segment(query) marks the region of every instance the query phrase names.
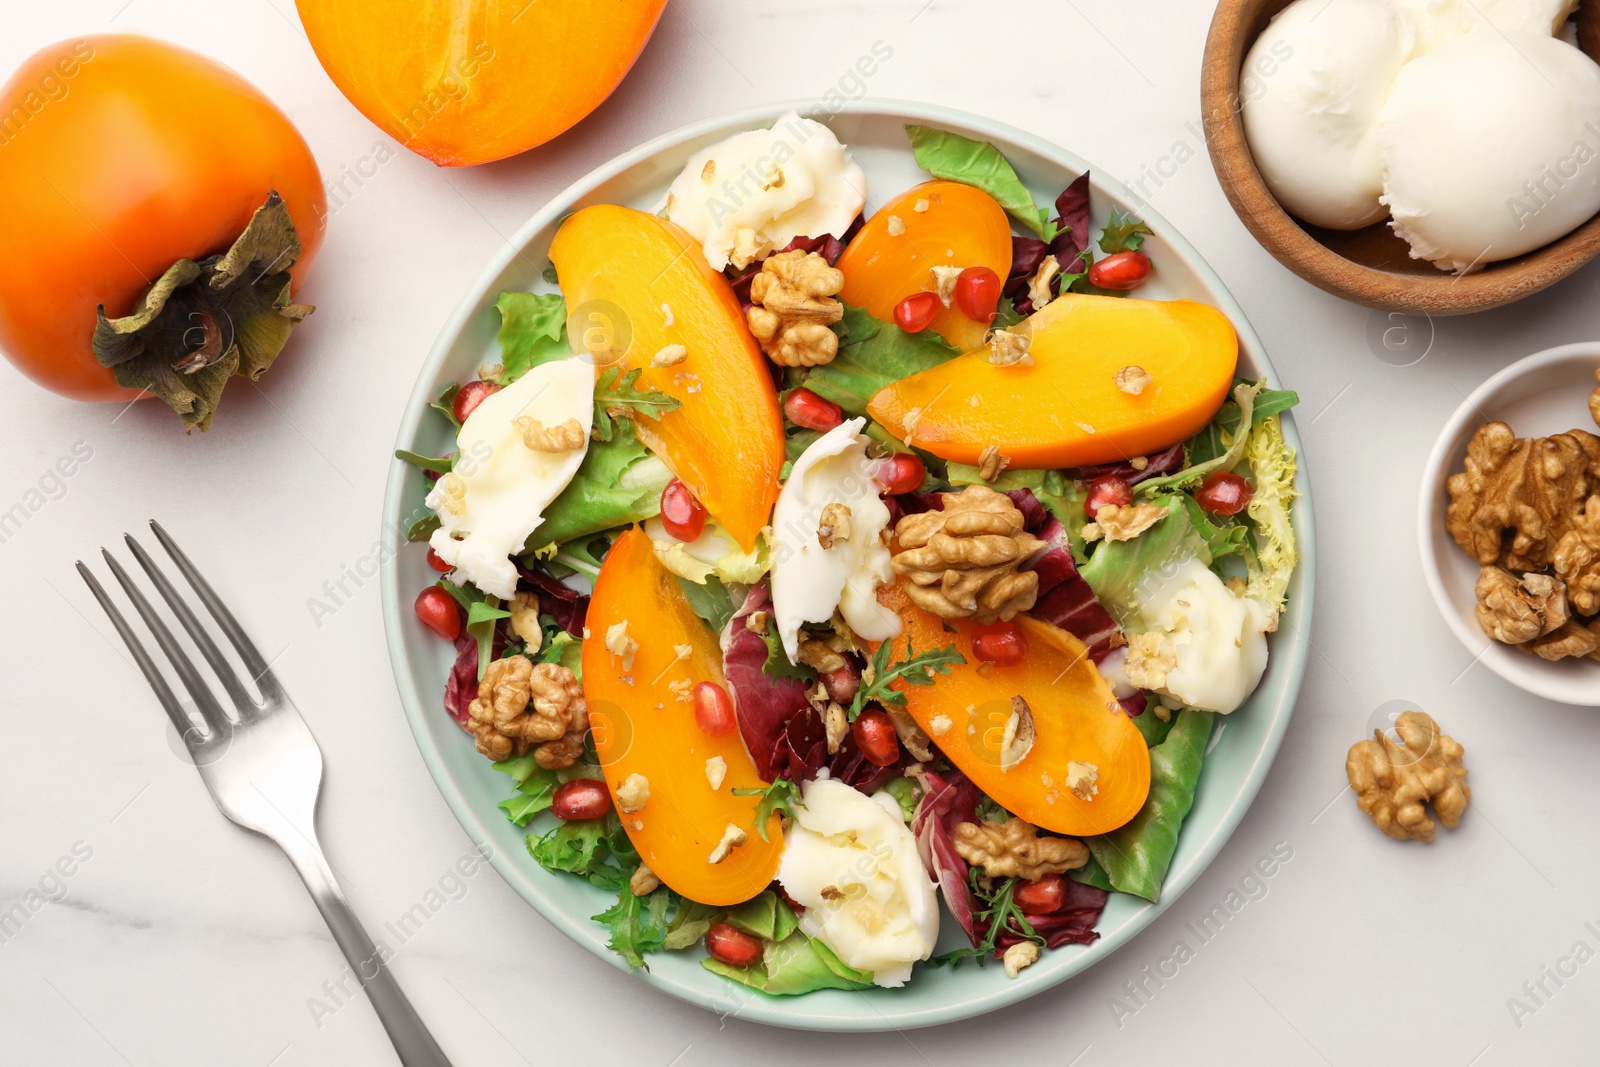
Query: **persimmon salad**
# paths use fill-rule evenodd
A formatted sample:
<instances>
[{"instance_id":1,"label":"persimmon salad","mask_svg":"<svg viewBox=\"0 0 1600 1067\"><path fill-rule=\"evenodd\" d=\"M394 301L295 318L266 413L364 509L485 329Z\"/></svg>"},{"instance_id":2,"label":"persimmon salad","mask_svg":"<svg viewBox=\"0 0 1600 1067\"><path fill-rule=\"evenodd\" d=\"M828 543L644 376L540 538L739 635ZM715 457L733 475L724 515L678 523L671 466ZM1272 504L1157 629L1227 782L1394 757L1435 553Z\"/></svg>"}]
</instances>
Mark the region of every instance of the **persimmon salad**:
<instances>
[{"instance_id":1,"label":"persimmon salad","mask_svg":"<svg viewBox=\"0 0 1600 1067\"><path fill-rule=\"evenodd\" d=\"M1297 557L1289 513L1297 461L1279 426L1295 395L1236 377L1237 335L1221 312L1198 303L1129 297L1154 271L1145 224L1116 210L1095 235L1086 174L1041 209L995 146L925 127L907 127L917 163L933 176L866 215L865 173L826 126L792 114L694 153L655 214L606 203L577 209L556 230L543 291L499 295L500 361L434 403L456 428L456 451L439 458L400 452L430 479L426 517L410 532L441 577L416 598L416 615L456 648L444 708L512 784L503 808L542 867L586 879L617 899L595 917L628 965L704 944L705 968L771 995L906 984L916 967L999 961L1013 979L1050 947L1091 943L1110 892L1157 900L1196 789L1215 719L1239 708L1260 681Z\"/></svg>"}]
</instances>

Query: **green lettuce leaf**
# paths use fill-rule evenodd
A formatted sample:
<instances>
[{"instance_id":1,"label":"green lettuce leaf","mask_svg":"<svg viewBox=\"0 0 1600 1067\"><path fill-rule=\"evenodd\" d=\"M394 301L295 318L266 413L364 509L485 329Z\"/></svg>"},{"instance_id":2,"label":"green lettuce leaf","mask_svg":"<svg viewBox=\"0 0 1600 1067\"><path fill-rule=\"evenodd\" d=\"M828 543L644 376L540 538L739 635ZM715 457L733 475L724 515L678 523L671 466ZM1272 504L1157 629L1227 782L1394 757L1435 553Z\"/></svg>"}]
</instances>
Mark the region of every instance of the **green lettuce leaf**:
<instances>
[{"instance_id":1,"label":"green lettuce leaf","mask_svg":"<svg viewBox=\"0 0 1600 1067\"><path fill-rule=\"evenodd\" d=\"M797 920L792 909L769 888L751 900L729 908L725 914L724 921L748 934L766 941L784 941L798 926Z\"/></svg>"},{"instance_id":2,"label":"green lettuce leaf","mask_svg":"<svg viewBox=\"0 0 1600 1067\"><path fill-rule=\"evenodd\" d=\"M569 357L573 354L566 340L566 312L564 298L559 294L538 294L506 291L499 294L496 304L501 320L498 337L503 369L500 378L502 384L513 382L534 367L544 363Z\"/></svg>"},{"instance_id":3,"label":"green lettuce leaf","mask_svg":"<svg viewBox=\"0 0 1600 1067\"><path fill-rule=\"evenodd\" d=\"M618 420L610 441L591 441L584 458L570 483L547 508L544 519L527 540L523 551L530 552L552 544L564 544L575 539L638 522L658 514L660 493L672 479L671 471L638 440L631 420Z\"/></svg>"},{"instance_id":4,"label":"green lettuce leaf","mask_svg":"<svg viewBox=\"0 0 1600 1067\"><path fill-rule=\"evenodd\" d=\"M400 449L394 452L396 458L422 470L443 474L450 472L453 468L454 462L454 456L437 457L430 457L410 450Z\"/></svg>"},{"instance_id":5,"label":"green lettuce leaf","mask_svg":"<svg viewBox=\"0 0 1600 1067\"><path fill-rule=\"evenodd\" d=\"M1274 416L1256 424L1248 436L1244 457L1251 470L1254 494L1245 512L1255 525L1257 552L1251 560L1246 594L1262 603L1275 617L1283 608L1288 584L1298 560L1295 533L1291 523L1289 510L1295 498L1296 453L1285 443L1279 418Z\"/></svg>"},{"instance_id":6,"label":"green lettuce leaf","mask_svg":"<svg viewBox=\"0 0 1600 1067\"><path fill-rule=\"evenodd\" d=\"M822 989L862 990L872 987L871 975L848 967L826 945L796 930L784 939L767 945L761 963L744 968L734 967L709 957L701 962L706 969L771 995L799 995Z\"/></svg>"},{"instance_id":7,"label":"green lettuce leaf","mask_svg":"<svg viewBox=\"0 0 1600 1067\"><path fill-rule=\"evenodd\" d=\"M1067 876L1081 883L1093 886L1108 892L1114 892L1115 888L1112 884L1106 872L1091 855L1085 866L1069 872Z\"/></svg>"},{"instance_id":8,"label":"green lettuce leaf","mask_svg":"<svg viewBox=\"0 0 1600 1067\"><path fill-rule=\"evenodd\" d=\"M1101 543L1081 569L1081 573L1102 603L1123 626L1140 632L1146 627L1138 620L1140 585L1143 579L1173 565L1195 557L1210 566L1211 558L1206 542L1195 529L1189 518L1182 494L1169 494L1150 502L1167 509L1167 516L1132 540Z\"/></svg>"},{"instance_id":9,"label":"green lettuce leaf","mask_svg":"<svg viewBox=\"0 0 1600 1067\"><path fill-rule=\"evenodd\" d=\"M851 416L864 415L868 401L877 391L894 382L942 363L960 354L959 350L929 330L910 335L891 323L882 322L861 309L846 304L843 317L832 327L840 340L838 353L832 362L811 369L804 382L806 387L838 405Z\"/></svg>"},{"instance_id":10,"label":"green lettuce leaf","mask_svg":"<svg viewBox=\"0 0 1600 1067\"><path fill-rule=\"evenodd\" d=\"M515 794L498 805L511 821L518 826L525 826L533 816L550 808L555 790L562 781L556 771L535 767L532 773L519 783Z\"/></svg>"},{"instance_id":11,"label":"green lettuce leaf","mask_svg":"<svg viewBox=\"0 0 1600 1067\"><path fill-rule=\"evenodd\" d=\"M1135 489L1135 496L1147 497L1166 490L1187 488L1199 485L1207 475L1217 471L1231 471L1241 460L1248 435L1221 428L1221 414L1211 425L1219 428L1220 453L1200 461L1186 454L1188 466L1172 474L1143 481ZM1242 419L1246 424L1253 425L1254 402L1265 383L1238 382L1233 389L1234 425L1238 425Z\"/></svg>"},{"instance_id":12,"label":"green lettuce leaf","mask_svg":"<svg viewBox=\"0 0 1600 1067\"><path fill-rule=\"evenodd\" d=\"M735 613L731 597L723 583L713 575L709 577L703 584L680 578L679 584L691 608L707 625L714 632L720 634Z\"/></svg>"},{"instance_id":13,"label":"green lettuce leaf","mask_svg":"<svg viewBox=\"0 0 1600 1067\"><path fill-rule=\"evenodd\" d=\"M1049 242L1057 235L1056 227L1050 222L1048 210L1039 208L1007 159L992 143L973 140L953 133L918 125L907 125L906 130L912 144L916 163L935 177L970 185L989 193L1011 217L1041 240Z\"/></svg>"},{"instance_id":14,"label":"green lettuce leaf","mask_svg":"<svg viewBox=\"0 0 1600 1067\"><path fill-rule=\"evenodd\" d=\"M1150 750L1151 780L1149 796L1138 814L1127 824L1109 834L1084 839L1095 861L1103 868L1113 888L1154 902L1159 899L1162 886L1176 850L1181 825L1193 805L1195 792L1212 726L1213 714L1186 708L1178 713L1165 740Z\"/></svg>"},{"instance_id":15,"label":"green lettuce leaf","mask_svg":"<svg viewBox=\"0 0 1600 1067\"><path fill-rule=\"evenodd\" d=\"M1202 463L1223 454L1227 448L1225 437L1231 440L1239 425L1240 409L1236 400L1228 399L1210 424L1187 442L1185 449L1188 464ZM1293 391L1267 389L1264 381L1253 383L1240 379L1234 385L1253 385L1259 387L1252 402L1251 415L1252 426L1258 425L1266 419L1295 407L1299 402L1299 396Z\"/></svg>"},{"instance_id":16,"label":"green lettuce leaf","mask_svg":"<svg viewBox=\"0 0 1600 1067\"><path fill-rule=\"evenodd\" d=\"M623 957L631 969L646 967L644 955L663 949L670 930L670 916L676 895L663 886L642 897L634 894L625 881L619 888L618 901L609 909L590 918L609 929L608 947Z\"/></svg>"},{"instance_id":17,"label":"green lettuce leaf","mask_svg":"<svg viewBox=\"0 0 1600 1067\"><path fill-rule=\"evenodd\" d=\"M1137 251L1141 249L1144 237L1152 234L1152 230L1140 219L1113 207L1110 218L1099 241L1100 249L1107 255L1115 254L1123 251Z\"/></svg>"},{"instance_id":18,"label":"green lettuce leaf","mask_svg":"<svg viewBox=\"0 0 1600 1067\"><path fill-rule=\"evenodd\" d=\"M556 827L537 839L530 835L528 843L531 856L547 870L587 876L595 872L596 867L604 862L609 854L607 823L616 821L613 814L604 819L563 821Z\"/></svg>"}]
</instances>

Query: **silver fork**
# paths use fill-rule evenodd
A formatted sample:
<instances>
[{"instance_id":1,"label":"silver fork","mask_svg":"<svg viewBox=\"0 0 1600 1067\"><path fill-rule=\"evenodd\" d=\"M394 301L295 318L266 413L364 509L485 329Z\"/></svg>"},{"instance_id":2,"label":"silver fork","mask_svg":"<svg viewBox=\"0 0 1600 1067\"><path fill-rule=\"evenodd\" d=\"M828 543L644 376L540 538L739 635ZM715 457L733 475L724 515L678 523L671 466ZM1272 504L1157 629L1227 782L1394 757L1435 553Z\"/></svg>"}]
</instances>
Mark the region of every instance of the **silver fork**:
<instances>
[{"instance_id":1,"label":"silver fork","mask_svg":"<svg viewBox=\"0 0 1600 1067\"><path fill-rule=\"evenodd\" d=\"M89 569L80 560L76 567L122 638L186 746L217 806L233 823L274 840L293 863L382 1022L404 1067L449 1067L448 1060L393 977L383 957L351 909L318 842L314 822L324 762L315 739L265 661L227 607L159 524L151 521L151 529L245 664L263 699L254 699L185 601L143 547L129 535L124 537L130 550L223 685L237 714L230 720L182 647L108 549L102 555L197 705L205 726L195 725L130 626Z\"/></svg>"}]
</instances>

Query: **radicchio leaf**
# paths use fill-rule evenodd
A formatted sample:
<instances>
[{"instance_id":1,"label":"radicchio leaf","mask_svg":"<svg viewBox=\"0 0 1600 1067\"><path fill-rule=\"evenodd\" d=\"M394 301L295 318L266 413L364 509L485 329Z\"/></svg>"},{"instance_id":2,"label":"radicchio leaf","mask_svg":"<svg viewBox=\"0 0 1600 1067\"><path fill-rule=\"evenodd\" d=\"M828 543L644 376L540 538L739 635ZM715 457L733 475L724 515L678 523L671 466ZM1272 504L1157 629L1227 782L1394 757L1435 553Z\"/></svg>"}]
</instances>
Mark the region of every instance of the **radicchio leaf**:
<instances>
[{"instance_id":1,"label":"radicchio leaf","mask_svg":"<svg viewBox=\"0 0 1600 1067\"><path fill-rule=\"evenodd\" d=\"M765 583L752 586L743 604L732 618L722 637L725 675L734 701L737 721L744 741L762 779L773 782L781 769L787 771L792 748L786 742L786 730L801 710L809 710L804 683L792 678L775 678L766 674L763 668L769 653L766 641L758 634L746 628L745 620L756 611L771 612L771 595ZM782 767L774 767L774 761L780 742L784 743ZM796 741L809 754L809 745L806 737L797 737ZM796 724L795 729L803 729L805 724ZM818 722L818 737L823 736Z\"/></svg>"},{"instance_id":2,"label":"radicchio leaf","mask_svg":"<svg viewBox=\"0 0 1600 1067\"><path fill-rule=\"evenodd\" d=\"M1091 944L1101 936L1094 928L1109 897L1107 891L1070 879L1065 879L1066 891L1065 901L1060 910L1044 915L1028 915L1028 920L1034 931L1045 938L1047 947L1054 948L1064 944ZM1005 949L1024 939L1006 928L996 940L996 958L1003 956Z\"/></svg>"},{"instance_id":3,"label":"radicchio leaf","mask_svg":"<svg viewBox=\"0 0 1600 1067\"><path fill-rule=\"evenodd\" d=\"M1035 534L1046 543L1046 547L1025 566L1040 575L1037 601L1029 613L1077 636L1088 647L1091 659L1098 665L1115 649L1127 644L1120 626L1105 608L1079 572L1072 556L1070 540L1063 524L1052 516Z\"/></svg>"},{"instance_id":4,"label":"radicchio leaf","mask_svg":"<svg viewBox=\"0 0 1600 1067\"><path fill-rule=\"evenodd\" d=\"M1184 447L1181 442L1147 457L1147 464L1143 470L1135 469L1128 461L1083 467L1079 471L1080 479L1087 481L1107 475L1116 475L1131 485L1136 485L1149 478L1163 476L1180 470L1184 463Z\"/></svg>"},{"instance_id":5,"label":"radicchio leaf","mask_svg":"<svg viewBox=\"0 0 1600 1067\"><path fill-rule=\"evenodd\" d=\"M1025 317L1036 310L1028 296L1028 283L1047 254L1055 256L1062 272L1051 285L1058 296L1061 291L1062 279L1086 270L1088 266L1078 260L1089 246L1090 178L1087 172L1073 181L1056 199L1057 218L1053 221L1058 231L1054 239L1048 244L1036 238L1014 236L1012 266L1003 288L1003 294L1014 301L1017 312Z\"/></svg>"},{"instance_id":6,"label":"radicchio leaf","mask_svg":"<svg viewBox=\"0 0 1600 1067\"><path fill-rule=\"evenodd\" d=\"M448 675L444 695L444 707L450 717L465 729L470 718L468 708L472 700L476 698L479 686L477 670L479 655L476 638L463 630L455 642L457 657Z\"/></svg>"},{"instance_id":7,"label":"radicchio leaf","mask_svg":"<svg viewBox=\"0 0 1600 1067\"><path fill-rule=\"evenodd\" d=\"M921 776L925 791L912 818L911 829L917 840L919 853L925 867L939 884L946 905L975 948L981 943L976 929L968 880L968 864L956 851L953 839L954 828L961 822L976 822L976 807L983 794L960 770L952 769L946 776L928 770Z\"/></svg>"},{"instance_id":8,"label":"radicchio leaf","mask_svg":"<svg viewBox=\"0 0 1600 1067\"><path fill-rule=\"evenodd\" d=\"M535 569L519 566L519 571L523 581L533 586L538 596L540 613L551 615L562 629L576 637L581 637L590 599L547 574Z\"/></svg>"}]
</instances>

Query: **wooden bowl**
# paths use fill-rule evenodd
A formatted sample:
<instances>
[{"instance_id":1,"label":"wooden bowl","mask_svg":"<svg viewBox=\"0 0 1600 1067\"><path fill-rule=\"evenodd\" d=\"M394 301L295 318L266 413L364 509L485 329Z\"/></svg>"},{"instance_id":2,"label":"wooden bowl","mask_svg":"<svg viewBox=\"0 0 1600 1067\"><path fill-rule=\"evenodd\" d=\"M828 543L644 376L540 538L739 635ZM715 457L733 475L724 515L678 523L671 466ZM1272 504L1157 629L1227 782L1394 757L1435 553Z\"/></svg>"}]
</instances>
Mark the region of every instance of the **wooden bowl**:
<instances>
[{"instance_id":1,"label":"wooden bowl","mask_svg":"<svg viewBox=\"0 0 1600 1067\"><path fill-rule=\"evenodd\" d=\"M1208 149L1222 189L1245 226L1274 257L1305 280L1337 296L1368 307L1411 314L1452 315L1482 311L1522 299L1566 277L1600 253L1600 214L1557 241L1518 257L1493 263L1469 275L1450 275L1424 260L1411 259L1408 245L1391 231L1387 220L1359 230L1341 231L1319 228L1292 218L1273 197L1255 164L1245 136L1240 104L1241 71L1245 55L1270 20L1292 0L1220 0L1210 27L1202 64L1201 102ZM1577 17L1580 46L1592 58L1600 57L1600 0L1580 0Z\"/></svg>"}]
</instances>

